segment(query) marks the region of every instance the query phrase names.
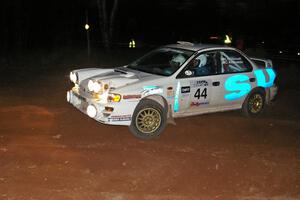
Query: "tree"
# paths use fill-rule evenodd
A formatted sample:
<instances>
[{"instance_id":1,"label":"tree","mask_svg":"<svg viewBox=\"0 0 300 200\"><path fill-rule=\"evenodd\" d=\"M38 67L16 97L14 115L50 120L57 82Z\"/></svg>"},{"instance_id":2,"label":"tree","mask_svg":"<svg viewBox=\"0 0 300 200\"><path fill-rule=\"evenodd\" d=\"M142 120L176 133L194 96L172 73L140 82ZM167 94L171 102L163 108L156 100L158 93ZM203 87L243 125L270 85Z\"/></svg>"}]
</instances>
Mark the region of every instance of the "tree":
<instances>
[{"instance_id":1,"label":"tree","mask_svg":"<svg viewBox=\"0 0 300 200\"><path fill-rule=\"evenodd\" d=\"M108 49L111 47L113 36L114 29L114 25L115 17L118 6L118 0L108 1L113 3L111 4L113 5L107 5L107 1L105 0L97 0L98 16L99 20L100 28L101 33L103 42L106 49Z\"/></svg>"}]
</instances>

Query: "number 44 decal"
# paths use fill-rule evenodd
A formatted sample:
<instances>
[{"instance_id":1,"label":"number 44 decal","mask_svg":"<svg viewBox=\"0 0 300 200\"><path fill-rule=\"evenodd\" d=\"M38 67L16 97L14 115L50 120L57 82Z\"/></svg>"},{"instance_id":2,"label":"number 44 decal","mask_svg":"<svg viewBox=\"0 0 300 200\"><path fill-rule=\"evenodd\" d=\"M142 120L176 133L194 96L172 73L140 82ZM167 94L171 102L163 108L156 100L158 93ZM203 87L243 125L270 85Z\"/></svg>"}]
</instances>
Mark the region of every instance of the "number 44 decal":
<instances>
[{"instance_id":1,"label":"number 44 decal","mask_svg":"<svg viewBox=\"0 0 300 200\"><path fill-rule=\"evenodd\" d=\"M196 98L199 100L201 97L205 99L207 98L207 88L204 88L201 92L200 88L198 88L195 93L194 96Z\"/></svg>"}]
</instances>

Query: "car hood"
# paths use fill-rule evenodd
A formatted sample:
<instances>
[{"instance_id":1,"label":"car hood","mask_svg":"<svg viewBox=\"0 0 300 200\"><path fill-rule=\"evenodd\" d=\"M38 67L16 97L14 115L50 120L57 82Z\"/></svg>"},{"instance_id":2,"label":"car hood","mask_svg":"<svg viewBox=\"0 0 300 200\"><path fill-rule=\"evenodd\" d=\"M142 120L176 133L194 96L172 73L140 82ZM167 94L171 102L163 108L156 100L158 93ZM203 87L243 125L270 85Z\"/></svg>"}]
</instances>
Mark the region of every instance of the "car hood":
<instances>
[{"instance_id":1,"label":"car hood","mask_svg":"<svg viewBox=\"0 0 300 200\"><path fill-rule=\"evenodd\" d=\"M112 90L120 88L124 86L131 85L138 82L157 79L157 78L161 78L161 76L151 74L126 68L127 67L119 67L121 68L109 69L103 69L104 74L100 72L100 74L90 77L82 81L82 85L88 86L87 85L89 80L97 81L103 85L108 84L110 89Z\"/></svg>"}]
</instances>

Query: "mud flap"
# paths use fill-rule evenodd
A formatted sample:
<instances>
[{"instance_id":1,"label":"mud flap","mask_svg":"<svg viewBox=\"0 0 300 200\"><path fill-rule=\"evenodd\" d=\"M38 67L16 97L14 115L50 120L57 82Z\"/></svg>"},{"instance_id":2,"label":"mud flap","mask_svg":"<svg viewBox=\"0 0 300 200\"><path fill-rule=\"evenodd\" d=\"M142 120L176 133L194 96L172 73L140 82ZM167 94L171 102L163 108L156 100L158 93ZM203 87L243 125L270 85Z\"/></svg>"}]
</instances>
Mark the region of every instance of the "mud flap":
<instances>
[{"instance_id":1,"label":"mud flap","mask_svg":"<svg viewBox=\"0 0 300 200\"><path fill-rule=\"evenodd\" d=\"M172 108L171 104L168 105L169 107L167 115L167 124L171 124L176 125L176 123L173 117L172 112Z\"/></svg>"}]
</instances>

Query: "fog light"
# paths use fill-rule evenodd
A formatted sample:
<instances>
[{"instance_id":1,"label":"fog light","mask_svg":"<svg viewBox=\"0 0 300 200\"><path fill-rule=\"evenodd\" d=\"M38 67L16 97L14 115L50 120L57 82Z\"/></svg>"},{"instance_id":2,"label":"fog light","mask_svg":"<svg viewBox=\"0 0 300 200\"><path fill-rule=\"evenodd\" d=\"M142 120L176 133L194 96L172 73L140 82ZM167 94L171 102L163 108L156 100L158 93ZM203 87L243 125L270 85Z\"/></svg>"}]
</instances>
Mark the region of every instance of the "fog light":
<instances>
[{"instance_id":1,"label":"fog light","mask_svg":"<svg viewBox=\"0 0 300 200\"><path fill-rule=\"evenodd\" d=\"M96 117L97 113L97 110L95 106L91 105L90 104L87 108L87 115L92 118Z\"/></svg>"}]
</instances>

